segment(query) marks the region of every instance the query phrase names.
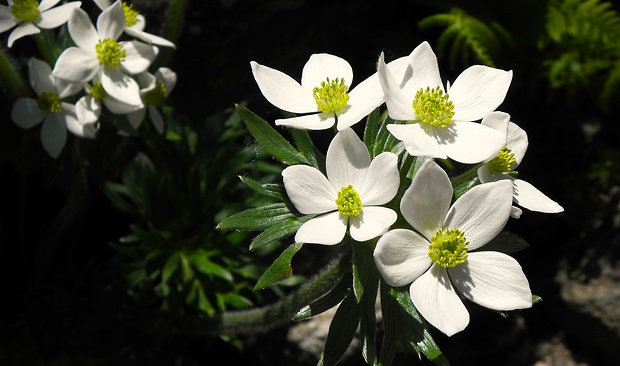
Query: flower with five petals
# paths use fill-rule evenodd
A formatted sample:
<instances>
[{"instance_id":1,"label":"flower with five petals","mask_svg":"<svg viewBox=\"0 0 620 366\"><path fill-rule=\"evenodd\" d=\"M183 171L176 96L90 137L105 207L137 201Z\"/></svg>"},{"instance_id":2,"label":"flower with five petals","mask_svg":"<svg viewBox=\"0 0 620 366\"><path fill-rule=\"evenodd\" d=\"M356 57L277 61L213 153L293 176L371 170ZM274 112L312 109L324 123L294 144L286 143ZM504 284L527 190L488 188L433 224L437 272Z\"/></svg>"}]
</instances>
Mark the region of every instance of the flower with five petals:
<instances>
[{"instance_id":1,"label":"flower with five petals","mask_svg":"<svg viewBox=\"0 0 620 366\"><path fill-rule=\"evenodd\" d=\"M400 204L402 215L416 231L405 229L390 230L379 239L373 255L378 269L389 286L400 287L410 284L409 291L412 302L423 317L434 326L449 336L463 330L469 324L469 314L458 294L483 307L501 311L532 307L532 297L528 282L518 262L504 253L480 250L502 230L510 216L512 197L512 185L505 180L475 186L460 197L450 206L453 194L451 182L444 170L432 160L427 160L415 175L411 185L404 194Z\"/></svg>"},{"instance_id":2,"label":"flower with five petals","mask_svg":"<svg viewBox=\"0 0 620 366\"><path fill-rule=\"evenodd\" d=\"M384 152L371 160L367 148L352 129L348 128L337 133L329 146L326 157L326 176L316 168L304 165L295 165L287 167L282 173L285 190L295 207L303 214L308 215L315 214L319 215L302 224L295 237L296 242L332 245L340 243L343 239L348 228L352 238L357 241L367 241L384 233L397 220L397 215L392 209L381 206L392 200L396 195L400 181L397 165L397 155L390 152Z\"/></svg>"}]
</instances>

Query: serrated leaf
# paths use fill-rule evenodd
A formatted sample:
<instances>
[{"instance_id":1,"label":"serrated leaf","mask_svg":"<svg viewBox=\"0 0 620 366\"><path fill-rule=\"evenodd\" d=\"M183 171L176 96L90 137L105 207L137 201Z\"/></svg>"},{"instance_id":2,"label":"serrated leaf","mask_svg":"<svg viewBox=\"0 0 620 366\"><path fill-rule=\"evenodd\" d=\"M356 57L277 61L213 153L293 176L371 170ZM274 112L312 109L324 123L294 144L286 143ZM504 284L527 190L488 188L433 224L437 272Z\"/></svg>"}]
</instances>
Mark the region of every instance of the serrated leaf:
<instances>
[{"instance_id":1,"label":"serrated leaf","mask_svg":"<svg viewBox=\"0 0 620 366\"><path fill-rule=\"evenodd\" d=\"M303 244L301 243L293 243L278 257L259 279L253 290L261 290L289 277L292 275L292 270L291 261L294 255L302 248Z\"/></svg>"},{"instance_id":2,"label":"serrated leaf","mask_svg":"<svg viewBox=\"0 0 620 366\"><path fill-rule=\"evenodd\" d=\"M314 217L314 215L307 215L298 218L288 219L273 225L262 232L253 239L250 245L250 250L255 250L292 234L296 232L305 222Z\"/></svg>"},{"instance_id":3,"label":"serrated leaf","mask_svg":"<svg viewBox=\"0 0 620 366\"><path fill-rule=\"evenodd\" d=\"M256 140L267 153L279 161L287 165L302 164L311 165L307 158L296 149L280 134L265 121L242 105L236 105L236 111L241 117L249 131Z\"/></svg>"},{"instance_id":4,"label":"serrated leaf","mask_svg":"<svg viewBox=\"0 0 620 366\"><path fill-rule=\"evenodd\" d=\"M247 177L239 176L242 182L256 192L267 197L280 201L284 200L282 193L282 186L278 184L268 183L261 183L257 181Z\"/></svg>"},{"instance_id":5,"label":"serrated leaf","mask_svg":"<svg viewBox=\"0 0 620 366\"><path fill-rule=\"evenodd\" d=\"M225 219L217 225L217 228L223 230L237 229L242 230L264 230L280 222L288 219L295 218L288 208L285 203L276 203L246 210L235 214Z\"/></svg>"}]
</instances>

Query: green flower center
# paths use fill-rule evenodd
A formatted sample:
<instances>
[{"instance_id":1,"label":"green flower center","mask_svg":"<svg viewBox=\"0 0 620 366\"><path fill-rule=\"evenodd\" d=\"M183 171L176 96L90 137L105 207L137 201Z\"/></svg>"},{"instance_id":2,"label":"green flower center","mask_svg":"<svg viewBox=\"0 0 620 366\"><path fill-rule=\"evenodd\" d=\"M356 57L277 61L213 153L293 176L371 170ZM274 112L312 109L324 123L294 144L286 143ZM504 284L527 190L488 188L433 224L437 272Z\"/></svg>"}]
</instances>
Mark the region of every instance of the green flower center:
<instances>
[{"instance_id":1,"label":"green flower center","mask_svg":"<svg viewBox=\"0 0 620 366\"><path fill-rule=\"evenodd\" d=\"M443 92L439 86L432 89L429 87L417 91L413 101L412 106L416 113L420 121L430 125L445 128L452 122L452 118L454 114L454 107L453 102L449 100L449 95Z\"/></svg>"},{"instance_id":2,"label":"green flower center","mask_svg":"<svg viewBox=\"0 0 620 366\"><path fill-rule=\"evenodd\" d=\"M126 52L123 48L121 44L116 41L112 39L107 38L99 41L95 46L98 60L103 65L115 67L119 67L124 60L126 56Z\"/></svg>"},{"instance_id":3,"label":"green flower center","mask_svg":"<svg viewBox=\"0 0 620 366\"><path fill-rule=\"evenodd\" d=\"M90 95L97 100L101 100L107 97L109 95L108 94L104 89L101 82L97 82L91 87L90 91Z\"/></svg>"},{"instance_id":4,"label":"green flower center","mask_svg":"<svg viewBox=\"0 0 620 366\"><path fill-rule=\"evenodd\" d=\"M36 0L15 0L10 10L13 16L22 22L32 22L38 19L40 15L39 8L38 10L39 2Z\"/></svg>"},{"instance_id":5,"label":"green flower center","mask_svg":"<svg viewBox=\"0 0 620 366\"><path fill-rule=\"evenodd\" d=\"M515 160L514 154L511 150L504 146L497 156L493 158L493 159L486 163L487 167L494 173L500 173L509 172L512 170L512 166L516 163L516 158Z\"/></svg>"},{"instance_id":6,"label":"green flower center","mask_svg":"<svg viewBox=\"0 0 620 366\"><path fill-rule=\"evenodd\" d=\"M362 211L362 203L358 194L352 186L353 185L349 185L344 187L338 192L338 196L336 200L336 204L338 208L339 213L343 216L347 217L351 217L358 216Z\"/></svg>"},{"instance_id":7,"label":"green flower center","mask_svg":"<svg viewBox=\"0 0 620 366\"><path fill-rule=\"evenodd\" d=\"M155 88L144 95L144 100L145 104L149 105L160 106L164 103L166 96L166 88L164 82L157 80L155 84Z\"/></svg>"},{"instance_id":8,"label":"green flower center","mask_svg":"<svg viewBox=\"0 0 620 366\"><path fill-rule=\"evenodd\" d=\"M463 232L455 228L453 229L439 229L433 237L431 237L429 246L428 255L432 261L445 268L451 268L464 263L468 255L467 252L469 243L466 239Z\"/></svg>"},{"instance_id":9,"label":"green flower center","mask_svg":"<svg viewBox=\"0 0 620 366\"><path fill-rule=\"evenodd\" d=\"M62 109L62 105L59 98L58 94L53 92L44 92L37 96L37 104L41 110L47 113L59 113Z\"/></svg>"},{"instance_id":10,"label":"green flower center","mask_svg":"<svg viewBox=\"0 0 620 366\"><path fill-rule=\"evenodd\" d=\"M349 87L344 84L344 79L338 78L331 80L327 77L326 81L322 82L320 86L313 89L313 95L316 103L319 109L320 110L325 113L329 113L336 112L344 108L347 104L350 96L347 94Z\"/></svg>"},{"instance_id":11,"label":"green flower center","mask_svg":"<svg viewBox=\"0 0 620 366\"><path fill-rule=\"evenodd\" d=\"M124 3L123 1L122 6L125 17L126 23L126 27L130 27L138 23L138 21L139 21L137 17L140 13L134 9L132 4L128 5L125 1Z\"/></svg>"}]
</instances>

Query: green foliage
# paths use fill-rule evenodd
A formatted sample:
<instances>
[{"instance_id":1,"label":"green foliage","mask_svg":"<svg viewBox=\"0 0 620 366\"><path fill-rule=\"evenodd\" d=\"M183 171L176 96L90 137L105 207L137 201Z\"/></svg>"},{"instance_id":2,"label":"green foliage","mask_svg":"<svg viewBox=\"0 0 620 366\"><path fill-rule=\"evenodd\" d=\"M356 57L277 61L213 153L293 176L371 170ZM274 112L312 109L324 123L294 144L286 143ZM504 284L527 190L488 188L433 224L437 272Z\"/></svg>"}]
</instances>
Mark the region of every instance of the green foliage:
<instances>
[{"instance_id":1,"label":"green foliage","mask_svg":"<svg viewBox=\"0 0 620 366\"><path fill-rule=\"evenodd\" d=\"M588 94L595 96L601 107L606 107L610 104L613 97L617 95L617 89L620 83L620 16L610 2L595 0L552 0L549 4L546 16L545 34L541 36L539 47L550 54L544 63L549 83L554 88L565 88L570 95L584 89Z\"/></svg>"},{"instance_id":2,"label":"green foliage","mask_svg":"<svg viewBox=\"0 0 620 366\"><path fill-rule=\"evenodd\" d=\"M487 22L478 19L470 15L461 8L455 7L448 13L432 15L421 20L418 24L421 29L426 29L432 27L440 27L445 28L438 39L437 49L439 58L448 53L450 64L453 69L458 61L468 65L473 61L490 66L495 66L494 60L501 52L506 45L511 45L513 41L509 33L498 23L493 21Z\"/></svg>"}]
</instances>

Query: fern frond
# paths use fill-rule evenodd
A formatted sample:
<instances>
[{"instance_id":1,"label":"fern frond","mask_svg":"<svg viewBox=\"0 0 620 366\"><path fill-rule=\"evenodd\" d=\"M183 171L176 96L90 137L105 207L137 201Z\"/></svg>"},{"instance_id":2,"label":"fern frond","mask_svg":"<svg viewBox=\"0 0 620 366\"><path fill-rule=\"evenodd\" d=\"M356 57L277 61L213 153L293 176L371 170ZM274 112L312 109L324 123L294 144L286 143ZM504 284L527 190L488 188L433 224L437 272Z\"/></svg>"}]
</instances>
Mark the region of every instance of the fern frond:
<instances>
[{"instance_id":1,"label":"fern frond","mask_svg":"<svg viewBox=\"0 0 620 366\"><path fill-rule=\"evenodd\" d=\"M464 10L455 7L451 9L450 13L436 14L423 19L418 24L419 28L424 29L432 27L444 27L443 31L438 38L438 44L437 49L439 54L444 56L447 51L449 53L450 67L455 68L458 58L464 64L469 64L472 60L490 66L495 66L494 59L501 51L504 44L511 44L512 40L509 33L500 25L496 23L487 24L468 14Z\"/></svg>"}]
</instances>

